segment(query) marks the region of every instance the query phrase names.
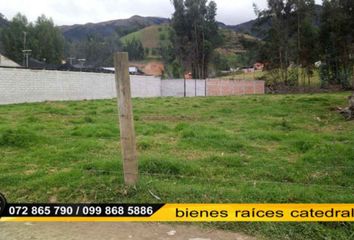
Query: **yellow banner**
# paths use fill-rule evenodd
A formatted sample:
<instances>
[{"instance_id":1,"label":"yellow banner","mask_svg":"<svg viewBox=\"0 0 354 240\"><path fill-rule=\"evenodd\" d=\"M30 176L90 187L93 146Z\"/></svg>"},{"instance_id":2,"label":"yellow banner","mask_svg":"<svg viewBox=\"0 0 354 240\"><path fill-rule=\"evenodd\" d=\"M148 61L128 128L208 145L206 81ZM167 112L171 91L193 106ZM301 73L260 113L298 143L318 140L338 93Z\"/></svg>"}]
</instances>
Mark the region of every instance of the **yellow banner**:
<instances>
[{"instance_id":1,"label":"yellow banner","mask_svg":"<svg viewBox=\"0 0 354 240\"><path fill-rule=\"evenodd\" d=\"M3 222L46 222L50 221L59 222L150 222L354 222L354 204L166 204L159 210L150 217L15 217L4 217L0 219Z\"/></svg>"}]
</instances>

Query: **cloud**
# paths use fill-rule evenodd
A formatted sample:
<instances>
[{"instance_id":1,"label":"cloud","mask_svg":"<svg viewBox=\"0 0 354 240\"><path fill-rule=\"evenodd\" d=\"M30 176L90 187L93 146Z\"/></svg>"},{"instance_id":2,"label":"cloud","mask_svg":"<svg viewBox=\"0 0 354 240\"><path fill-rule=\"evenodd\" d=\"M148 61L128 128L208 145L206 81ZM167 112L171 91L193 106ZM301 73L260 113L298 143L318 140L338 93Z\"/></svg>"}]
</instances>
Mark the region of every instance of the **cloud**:
<instances>
[{"instance_id":1,"label":"cloud","mask_svg":"<svg viewBox=\"0 0 354 240\"><path fill-rule=\"evenodd\" d=\"M148 16L171 17L173 10L170 0L30 0L0 0L0 12L10 19L18 12L26 15L30 21L33 21L42 14L52 18L57 25L62 25L81 24L91 22L99 22L117 19L128 18L134 15ZM255 18L253 7L254 2L263 9L266 5L266 0L215 0L218 6L218 20L227 24L232 25L238 24Z\"/></svg>"}]
</instances>

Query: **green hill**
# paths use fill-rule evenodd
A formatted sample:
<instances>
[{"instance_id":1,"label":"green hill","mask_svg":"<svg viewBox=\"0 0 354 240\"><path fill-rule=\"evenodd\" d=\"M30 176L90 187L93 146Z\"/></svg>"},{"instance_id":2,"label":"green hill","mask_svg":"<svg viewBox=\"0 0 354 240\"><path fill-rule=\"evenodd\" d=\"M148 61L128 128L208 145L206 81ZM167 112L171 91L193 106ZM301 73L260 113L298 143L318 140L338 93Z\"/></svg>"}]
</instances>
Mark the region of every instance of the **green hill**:
<instances>
[{"instance_id":1,"label":"green hill","mask_svg":"<svg viewBox=\"0 0 354 240\"><path fill-rule=\"evenodd\" d=\"M221 47L220 48L221 51L229 54L238 54L243 53L247 50L247 46L251 43L259 41L258 39L250 35L242 33L239 33L232 30L225 29L221 29L220 31L222 36L223 36L223 43Z\"/></svg>"},{"instance_id":2,"label":"green hill","mask_svg":"<svg viewBox=\"0 0 354 240\"><path fill-rule=\"evenodd\" d=\"M147 57L158 57L157 49L162 45L170 44L169 35L170 27L167 23L163 25L156 25L150 26L135 32L129 34L125 36L120 39L123 44L133 40L134 39L141 41L144 48L146 52L148 51ZM244 45L245 41L250 42L258 41L258 39L249 35L235 32L231 30L225 29L221 29L221 34L224 40L222 46L217 50L221 53L227 55L235 55L243 53L248 49Z\"/></svg>"},{"instance_id":3,"label":"green hill","mask_svg":"<svg viewBox=\"0 0 354 240\"><path fill-rule=\"evenodd\" d=\"M169 38L169 34L170 26L168 25L153 25L140 30L129 34L125 36L120 39L121 40L123 44L128 42L134 39L141 41L146 53L147 57L158 57L158 53L157 49L162 45L168 44L170 42Z\"/></svg>"},{"instance_id":4,"label":"green hill","mask_svg":"<svg viewBox=\"0 0 354 240\"><path fill-rule=\"evenodd\" d=\"M119 36L123 36L134 31L136 31L152 25L159 25L169 23L169 19L165 18L153 17L148 17L134 16L128 19L121 19L103 22L97 23L78 24L66 26L61 26L60 28L63 34L67 40L76 41L81 41L85 39L89 36L100 36L104 38L112 36L112 34L118 34Z\"/></svg>"}]
</instances>

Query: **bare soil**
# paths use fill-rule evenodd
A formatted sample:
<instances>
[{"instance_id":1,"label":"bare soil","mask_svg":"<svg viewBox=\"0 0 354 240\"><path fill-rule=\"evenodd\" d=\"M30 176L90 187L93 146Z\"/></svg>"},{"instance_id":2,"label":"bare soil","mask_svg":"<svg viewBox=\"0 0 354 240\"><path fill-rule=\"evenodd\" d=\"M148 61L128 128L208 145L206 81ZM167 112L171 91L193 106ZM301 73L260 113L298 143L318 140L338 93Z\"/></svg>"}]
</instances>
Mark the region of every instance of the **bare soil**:
<instances>
[{"instance_id":1,"label":"bare soil","mask_svg":"<svg viewBox=\"0 0 354 240\"><path fill-rule=\"evenodd\" d=\"M242 234L215 230L201 229L195 226L165 224L153 223L0 223L0 240L97 240L145 240L254 240L256 239Z\"/></svg>"}]
</instances>

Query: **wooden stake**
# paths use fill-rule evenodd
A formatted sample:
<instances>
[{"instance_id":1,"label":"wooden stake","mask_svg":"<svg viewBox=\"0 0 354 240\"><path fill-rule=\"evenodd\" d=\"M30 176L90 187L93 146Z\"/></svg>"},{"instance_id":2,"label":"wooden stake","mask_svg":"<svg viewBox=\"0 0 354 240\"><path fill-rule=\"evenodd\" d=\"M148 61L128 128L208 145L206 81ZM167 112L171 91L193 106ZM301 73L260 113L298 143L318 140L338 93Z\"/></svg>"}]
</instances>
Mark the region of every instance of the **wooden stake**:
<instances>
[{"instance_id":1,"label":"wooden stake","mask_svg":"<svg viewBox=\"0 0 354 240\"><path fill-rule=\"evenodd\" d=\"M130 75L129 77L128 53L122 52L124 53L117 53L114 55L115 69L115 73L117 96L120 125L120 131L122 151L123 161L124 176L125 184L129 186L135 186L138 180L138 170L137 155L135 133L134 127L132 105L131 98Z\"/></svg>"}]
</instances>

